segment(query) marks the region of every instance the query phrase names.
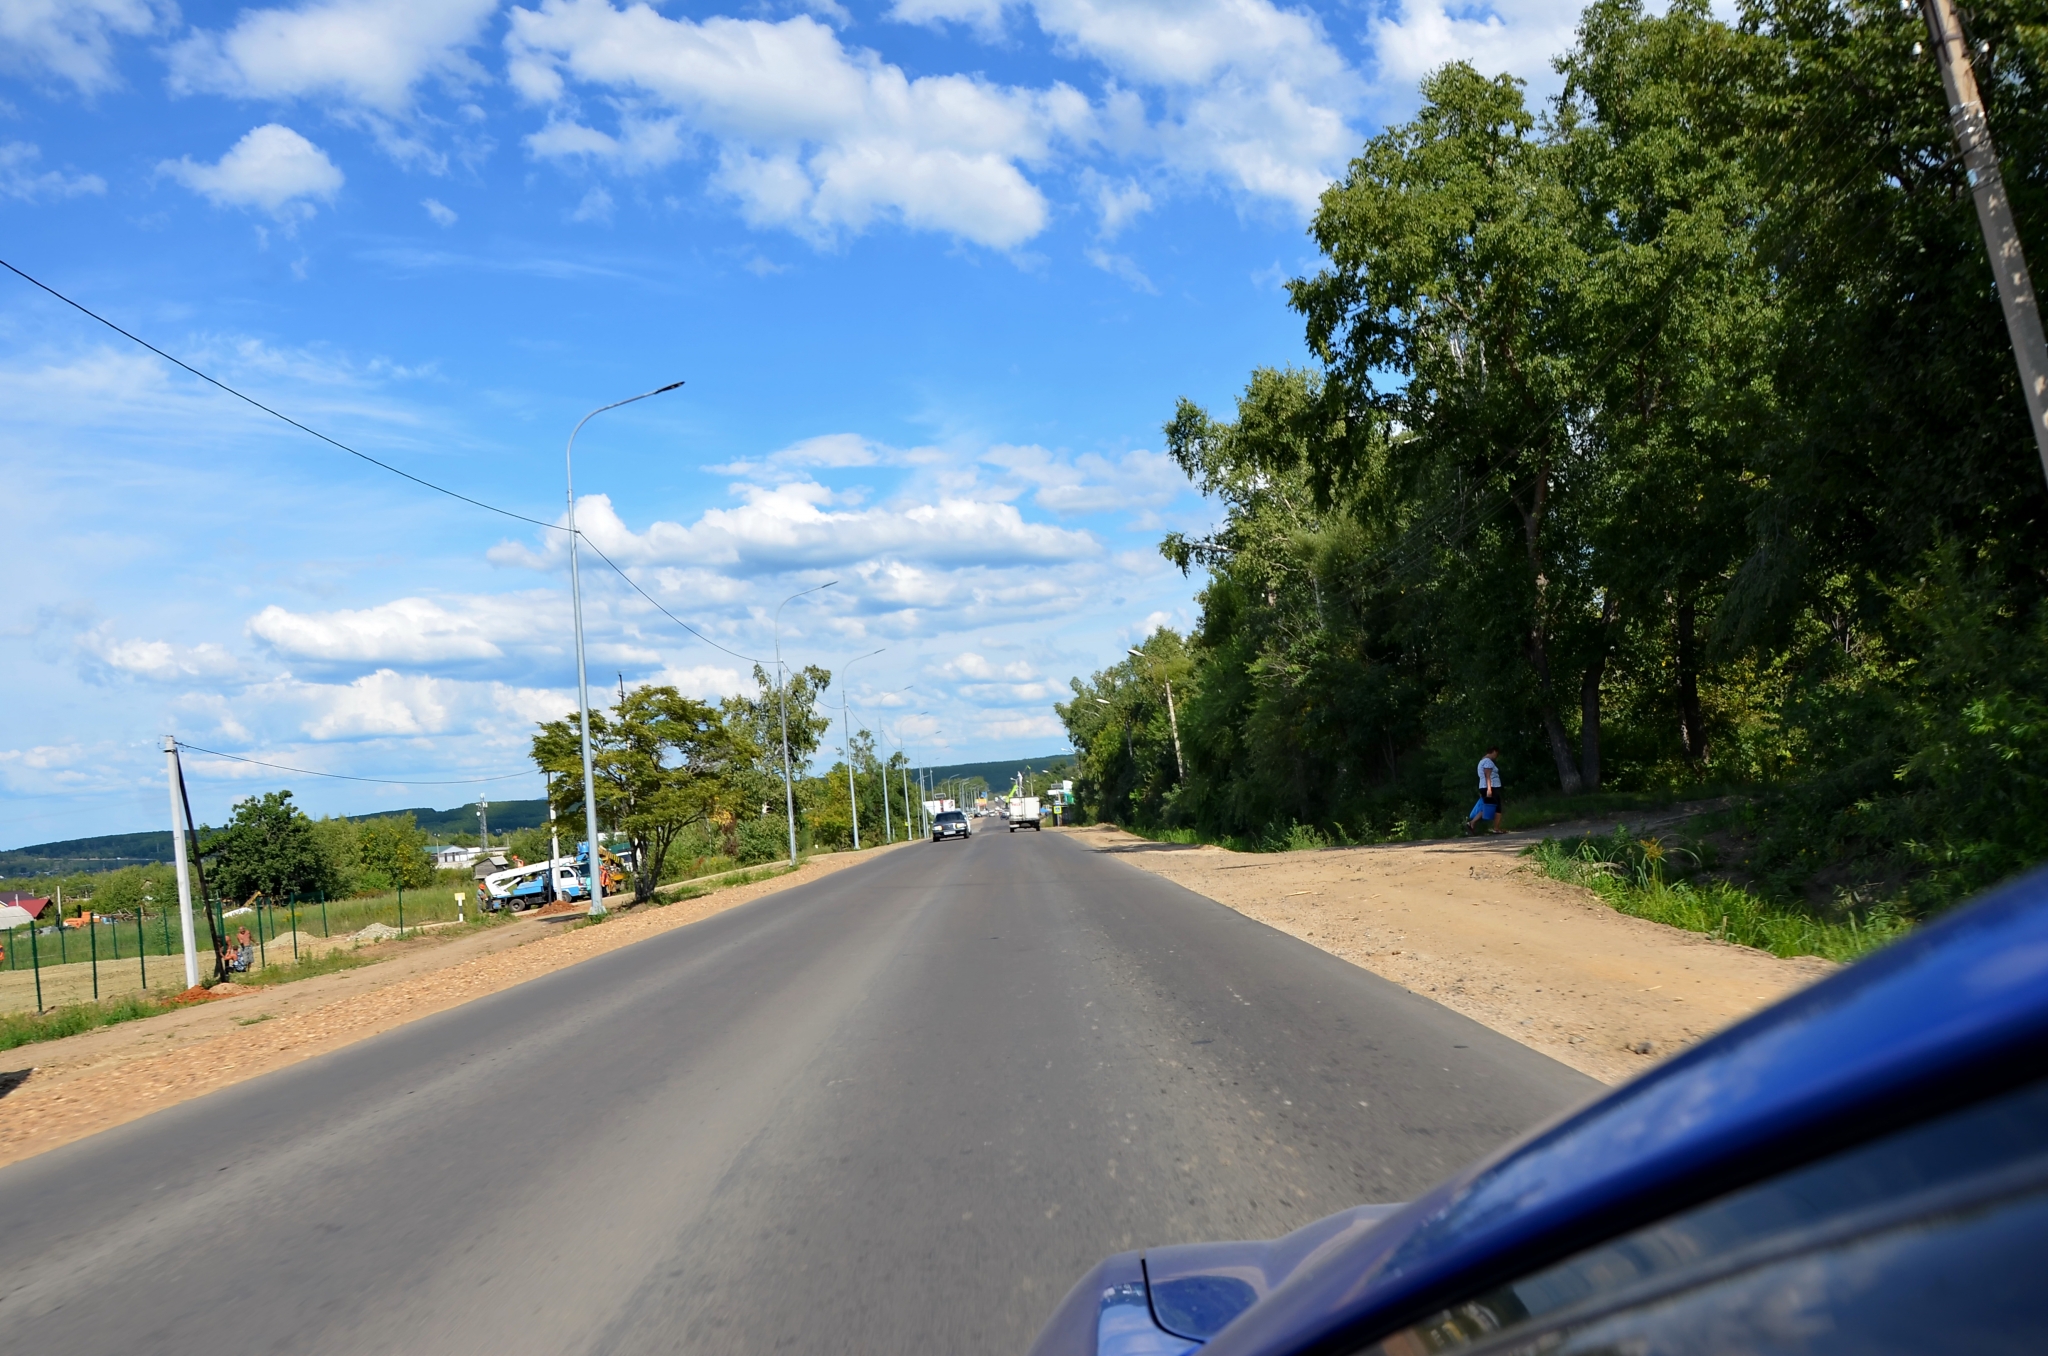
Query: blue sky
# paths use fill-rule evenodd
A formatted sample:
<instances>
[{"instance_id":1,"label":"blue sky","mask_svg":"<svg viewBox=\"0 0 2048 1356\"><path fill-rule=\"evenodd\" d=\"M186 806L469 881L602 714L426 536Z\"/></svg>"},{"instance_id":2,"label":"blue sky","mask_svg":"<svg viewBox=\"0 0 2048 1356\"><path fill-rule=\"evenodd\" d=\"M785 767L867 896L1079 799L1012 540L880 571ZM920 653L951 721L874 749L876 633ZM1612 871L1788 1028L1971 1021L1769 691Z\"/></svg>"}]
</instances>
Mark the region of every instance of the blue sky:
<instances>
[{"instance_id":1,"label":"blue sky","mask_svg":"<svg viewBox=\"0 0 2048 1356\"><path fill-rule=\"evenodd\" d=\"M1161 533L1214 521L1161 452L1159 427L1183 394L1223 411L1252 368L1304 356L1281 283L1315 264L1304 230L1316 196L1374 129L1412 109L1421 73L1457 55L1546 87L1577 10L1544 0L1279 6L1268 0L918 0L622 6L614 0L327 0L276 8L143 0L0 0L0 235L6 259L197 366L364 452L525 515L560 519L567 431L590 408L682 377L685 389L593 420L577 444L580 526L665 607L744 656L771 654L776 603L828 578L839 584L783 611L784 657L847 671L855 718L933 763L1046 752L1064 746L1050 702L1157 625L1189 622L1195 588L1156 554ZM0 447L11 502L0 723L0 844L163 826L162 737L322 771L420 781L391 787L294 777L193 755L196 813L217 823L236 796L286 783L315 812L462 802L478 788L422 783L523 771L532 723L574 703L565 557L555 534L423 492L243 407L8 276L0 275ZM600 565L584 574L593 683L668 681L709 697L746 684L748 663L684 635ZM495 798L539 795L530 775L488 786Z\"/></svg>"}]
</instances>

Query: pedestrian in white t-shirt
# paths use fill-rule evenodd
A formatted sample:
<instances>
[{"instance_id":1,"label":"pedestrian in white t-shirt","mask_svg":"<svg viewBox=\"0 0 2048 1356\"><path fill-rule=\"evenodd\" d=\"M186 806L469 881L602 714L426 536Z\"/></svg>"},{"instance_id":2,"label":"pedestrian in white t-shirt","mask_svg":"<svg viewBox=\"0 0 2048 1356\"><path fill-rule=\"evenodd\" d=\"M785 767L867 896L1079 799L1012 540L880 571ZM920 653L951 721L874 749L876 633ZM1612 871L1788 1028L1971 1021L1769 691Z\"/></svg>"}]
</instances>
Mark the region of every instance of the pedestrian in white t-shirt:
<instances>
[{"instance_id":1,"label":"pedestrian in white t-shirt","mask_svg":"<svg viewBox=\"0 0 2048 1356\"><path fill-rule=\"evenodd\" d=\"M1488 824L1492 833L1499 834L1505 832L1502 820L1501 777L1497 762L1500 747L1492 746L1477 766L1479 798L1468 817L1465 828L1468 834L1476 831L1482 819Z\"/></svg>"}]
</instances>

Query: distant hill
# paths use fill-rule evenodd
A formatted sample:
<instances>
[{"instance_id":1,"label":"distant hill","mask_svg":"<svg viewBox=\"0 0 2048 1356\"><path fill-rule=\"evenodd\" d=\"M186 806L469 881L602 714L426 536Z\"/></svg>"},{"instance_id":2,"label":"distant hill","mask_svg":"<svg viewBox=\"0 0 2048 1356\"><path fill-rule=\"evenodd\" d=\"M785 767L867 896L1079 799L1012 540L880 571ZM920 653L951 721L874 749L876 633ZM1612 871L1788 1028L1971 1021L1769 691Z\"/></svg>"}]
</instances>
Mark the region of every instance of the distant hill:
<instances>
[{"instance_id":1,"label":"distant hill","mask_svg":"<svg viewBox=\"0 0 2048 1356\"><path fill-rule=\"evenodd\" d=\"M174 858L171 832L161 830L42 843L0 853L0 877L15 878L109 871L132 865L171 862ZM434 840L458 833L476 834L478 822L474 803L444 810L422 807L345 816L360 821L410 813ZM546 823L547 805L544 799L490 802L487 808L493 835Z\"/></svg>"},{"instance_id":2,"label":"distant hill","mask_svg":"<svg viewBox=\"0 0 2048 1356\"><path fill-rule=\"evenodd\" d=\"M173 853L172 836L168 830L103 836L34 845L0 853L0 877L22 877L116 870L126 866L172 861Z\"/></svg>"},{"instance_id":3,"label":"distant hill","mask_svg":"<svg viewBox=\"0 0 2048 1356\"><path fill-rule=\"evenodd\" d=\"M0 853L0 878L12 879L109 871L132 865L171 862L174 858L170 831L160 830L40 843ZM981 778L994 792L1008 787L1018 769L1044 773L1066 766L1062 775L1071 775L1073 755L1063 754L941 766L928 769L934 780ZM471 803L444 810L419 807L345 816L360 821L412 813L420 827L436 842L457 834L476 834L478 824L475 804ZM547 801L540 799L489 802L489 824L494 835L547 823Z\"/></svg>"},{"instance_id":4,"label":"distant hill","mask_svg":"<svg viewBox=\"0 0 2048 1356\"><path fill-rule=\"evenodd\" d=\"M955 778L971 780L979 776L993 792L1000 793L1013 784L1015 775L1020 770L1038 773L1057 771L1061 777L1072 776L1075 756L1067 752L1040 756L997 761L938 766L929 769L930 779L941 782Z\"/></svg>"}]
</instances>

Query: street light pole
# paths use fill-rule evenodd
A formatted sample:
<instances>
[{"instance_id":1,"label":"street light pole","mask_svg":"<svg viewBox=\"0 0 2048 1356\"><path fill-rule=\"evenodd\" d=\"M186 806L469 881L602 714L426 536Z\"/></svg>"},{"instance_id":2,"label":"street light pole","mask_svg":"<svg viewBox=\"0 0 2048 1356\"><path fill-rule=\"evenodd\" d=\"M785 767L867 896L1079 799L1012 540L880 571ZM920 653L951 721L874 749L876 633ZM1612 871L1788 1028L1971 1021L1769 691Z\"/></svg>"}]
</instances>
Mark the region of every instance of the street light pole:
<instances>
[{"instance_id":1,"label":"street light pole","mask_svg":"<svg viewBox=\"0 0 2048 1356\"><path fill-rule=\"evenodd\" d=\"M1185 775L1177 726L1177 716L1175 710L1170 680L1162 678L1169 711L1170 728L1176 760L1177 781L1185 782ZM1145 661L1149 664L1153 663L1152 657L1134 648L1129 648L1128 653Z\"/></svg>"},{"instance_id":2,"label":"street light pole","mask_svg":"<svg viewBox=\"0 0 2048 1356\"><path fill-rule=\"evenodd\" d=\"M589 915L601 918L606 912L602 898L602 876L597 811L595 802L593 761L589 733L589 708L583 620L582 616L573 481L573 444L583 425L600 413L680 388L684 383L679 381L593 410L579 421L570 434L565 452L565 476L572 584L572 607L577 666L579 714L579 736L584 792L589 860L587 886L590 897Z\"/></svg>"},{"instance_id":3,"label":"street light pole","mask_svg":"<svg viewBox=\"0 0 2048 1356\"><path fill-rule=\"evenodd\" d=\"M848 687L842 686L843 740L843 749L848 777L853 849L857 852L860 848L857 797L854 778L855 773L850 740L850 699ZM883 647L857 657L842 666L841 673L860 660L883 652L888 647Z\"/></svg>"},{"instance_id":4,"label":"street light pole","mask_svg":"<svg viewBox=\"0 0 2048 1356\"><path fill-rule=\"evenodd\" d=\"M783 754L789 857L791 867L797 864L797 849L794 822L792 769L787 726L786 681L779 649L779 617L781 609L795 599L836 585L837 580L832 580L789 596L779 604L774 615L775 664L777 669L781 740Z\"/></svg>"}]
</instances>

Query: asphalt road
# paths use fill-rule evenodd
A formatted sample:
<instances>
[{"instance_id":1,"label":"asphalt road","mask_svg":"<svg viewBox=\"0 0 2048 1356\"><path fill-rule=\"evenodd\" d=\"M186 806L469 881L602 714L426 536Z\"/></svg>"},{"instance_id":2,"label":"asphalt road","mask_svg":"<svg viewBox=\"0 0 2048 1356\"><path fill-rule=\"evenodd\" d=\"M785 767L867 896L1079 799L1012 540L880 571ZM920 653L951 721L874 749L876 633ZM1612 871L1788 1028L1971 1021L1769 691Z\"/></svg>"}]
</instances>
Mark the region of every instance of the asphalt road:
<instances>
[{"instance_id":1,"label":"asphalt road","mask_svg":"<svg viewBox=\"0 0 2048 1356\"><path fill-rule=\"evenodd\" d=\"M287 1351L298 1353L1019 1353L1078 1273L1106 1253L1141 1244L1274 1235L1353 1203L1405 1199L1504 1138L1597 1090L1587 1078L1398 987L1061 835L990 833L966 843L920 844L0 1171L0 1328L9 1350L74 1356Z\"/></svg>"}]
</instances>

